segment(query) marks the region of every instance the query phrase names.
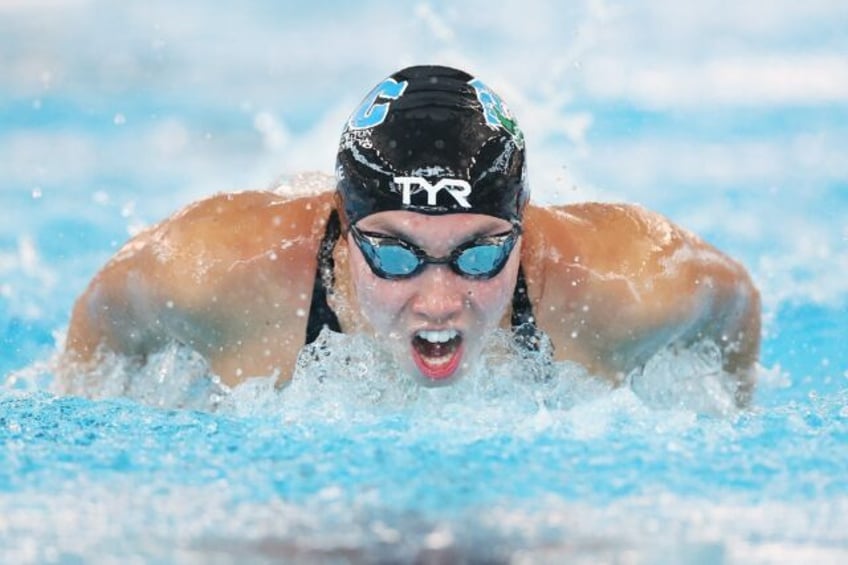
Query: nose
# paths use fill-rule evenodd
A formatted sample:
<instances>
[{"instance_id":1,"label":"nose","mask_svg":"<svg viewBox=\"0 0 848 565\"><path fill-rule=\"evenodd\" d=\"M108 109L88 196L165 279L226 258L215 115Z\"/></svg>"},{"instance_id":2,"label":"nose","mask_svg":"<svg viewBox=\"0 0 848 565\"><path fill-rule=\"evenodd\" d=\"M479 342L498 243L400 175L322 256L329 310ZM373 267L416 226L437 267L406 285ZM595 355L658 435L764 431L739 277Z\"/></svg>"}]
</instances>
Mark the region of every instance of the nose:
<instances>
[{"instance_id":1,"label":"nose","mask_svg":"<svg viewBox=\"0 0 848 565\"><path fill-rule=\"evenodd\" d=\"M417 290L412 300L412 312L417 316L438 323L445 323L458 317L464 308L465 300L462 278L454 273L446 265L428 265L416 279L418 285Z\"/></svg>"}]
</instances>

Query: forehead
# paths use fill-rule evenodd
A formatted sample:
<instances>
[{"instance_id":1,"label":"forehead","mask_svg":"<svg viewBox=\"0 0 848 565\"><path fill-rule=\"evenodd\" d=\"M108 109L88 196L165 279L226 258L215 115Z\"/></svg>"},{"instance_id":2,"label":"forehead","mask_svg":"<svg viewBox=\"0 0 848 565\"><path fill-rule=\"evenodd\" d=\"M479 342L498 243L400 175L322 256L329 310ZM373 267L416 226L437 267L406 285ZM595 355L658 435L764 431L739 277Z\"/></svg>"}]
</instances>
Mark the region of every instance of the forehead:
<instances>
[{"instance_id":1,"label":"forehead","mask_svg":"<svg viewBox=\"0 0 848 565\"><path fill-rule=\"evenodd\" d=\"M382 231L392 235L407 236L413 238L428 238L434 235L453 239L465 236L486 235L508 230L512 227L510 223L504 219L482 214L459 213L440 215L430 215L407 211L384 211L367 216L356 224L360 229L367 230Z\"/></svg>"}]
</instances>

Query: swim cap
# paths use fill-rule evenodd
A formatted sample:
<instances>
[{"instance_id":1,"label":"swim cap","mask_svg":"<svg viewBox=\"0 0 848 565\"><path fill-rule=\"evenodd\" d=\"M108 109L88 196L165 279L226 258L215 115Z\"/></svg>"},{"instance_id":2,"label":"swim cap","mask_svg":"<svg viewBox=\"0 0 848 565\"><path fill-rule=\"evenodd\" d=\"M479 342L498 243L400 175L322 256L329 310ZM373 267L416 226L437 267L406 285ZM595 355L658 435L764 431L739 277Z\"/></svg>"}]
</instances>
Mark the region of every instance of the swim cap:
<instances>
[{"instance_id":1,"label":"swim cap","mask_svg":"<svg viewBox=\"0 0 848 565\"><path fill-rule=\"evenodd\" d=\"M391 210L408 210L433 215L464 212L490 215L519 223L529 195L526 179L524 140L515 120L501 99L481 81L460 70L441 66L413 66L395 73L374 88L351 115L342 134L336 162L337 193L345 219L351 224L373 213Z\"/></svg>"}]
</instances>

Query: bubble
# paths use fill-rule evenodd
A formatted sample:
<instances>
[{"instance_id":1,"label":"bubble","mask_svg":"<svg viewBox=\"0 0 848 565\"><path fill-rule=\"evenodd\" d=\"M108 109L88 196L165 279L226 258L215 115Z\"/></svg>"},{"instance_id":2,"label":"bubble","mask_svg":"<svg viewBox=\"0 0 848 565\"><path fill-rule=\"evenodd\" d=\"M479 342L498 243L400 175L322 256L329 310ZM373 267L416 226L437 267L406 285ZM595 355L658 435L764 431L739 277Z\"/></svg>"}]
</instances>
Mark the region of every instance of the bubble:
<instances>
[{"instance_id":1,"label":"bubble","mask_svg":"<svg viewBox=\"0 0 848 565\"><path fill-rule=\"evenodd\" d=\"M130 216L134 215L135 211L136 203L133 199L129 201L125 202L121 208L121 217L126 218L130 217Z\"/></svg>"},{"instance_id":2,"label":"bubble","mask_svg":"<svg viewBox=\"0 0 848 565\"><path fill-rule=\"evenodd\" d=\"M455 541L454 536L450 529L440 526L426 536L424 543L425 547L432 550L439 550L447 548L453 545Z\"/></svg>"}]
</instances>

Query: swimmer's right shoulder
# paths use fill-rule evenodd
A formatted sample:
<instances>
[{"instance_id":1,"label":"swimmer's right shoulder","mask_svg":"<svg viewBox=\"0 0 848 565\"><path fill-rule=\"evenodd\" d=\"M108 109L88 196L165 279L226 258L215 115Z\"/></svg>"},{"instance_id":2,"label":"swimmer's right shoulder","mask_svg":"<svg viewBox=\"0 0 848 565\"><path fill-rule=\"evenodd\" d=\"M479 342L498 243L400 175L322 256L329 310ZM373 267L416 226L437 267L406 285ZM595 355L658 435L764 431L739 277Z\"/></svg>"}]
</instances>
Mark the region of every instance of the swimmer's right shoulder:
<instances>
[{"instance_id":1,"label":"swimmer's right shoulder","mask_svg":"<svg viewBox=\"0 0 848 565\"><path fill-rule=\"evenodd\" d=\"M126 244L113 260L120 261L143 251L155 257L159 263L178 263L189 265L204 260L208 263L228 263L246 259L272 248L281 241L297 241L309 247L310 240L315 239L315 250L334 203L333 192L325 192L292 198L269 191L245 191L217 194L191 204L159 223L145 230Z\"/></svg>"},{"instance_id":2,"label":"swimmer's right shoulder","mask_svg":"<svg viewBox=\"0 0 848 565\"><path fill-rule=\"evenodd\" d=\"M159 232L174 236L182 235L183 230L191 237L204 236L207 241L213 241L219 238L245 238L245 244L251 240L257 241L266 236L290 236L314 229L316 223L322 224L329 215L333 204L333 194L329 192L292 198L265 191L246 191L218 194L192 204L172 216L157 227Z\"/></svg>"},{"instance_id":3,"label":"swimmer's right shoulder","mask_svg":"<svg viewBox=\"0 0 848 565\"><path fill-rule=\"evenodd\" d=\"M309 306L317 260L317 250L335 199L331 193L289 198L268 192L244 192L211 196L193 204L136 236L96 275L76 303L68 331L67 346L71 361L88 361L100 347L120 354L143 355L173 340L199 350L222 375L228 371L218 358L248 365L246 360L232 352L233 344L263 352L265 338L279 344L291 344L290 351L281 346L274 350L277 357L268 358L280 367L291 363L303 341L306 321L297 314Z\"/></svg>"},{"instance_id":4,"label":"swimmer's right shoulder","mask_svg":"<svg viewBox=\"0 0 848 565\"><path fill-rule=\"evenodd\" d=\"M139 234L129 241L95 277L92 287L115 290L126 289L141 304L169 303L188 309L201 306L212 296L232 295L233 288L246 288L247 283L259 284L264 280L289 281L289 288L304 292L311 288L318 248L329 216L333 208L334 198L331 192L292 198L270 192L249 191L215 195L192 204Z\"/></svg>"}]
</instances>

